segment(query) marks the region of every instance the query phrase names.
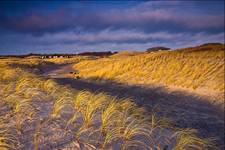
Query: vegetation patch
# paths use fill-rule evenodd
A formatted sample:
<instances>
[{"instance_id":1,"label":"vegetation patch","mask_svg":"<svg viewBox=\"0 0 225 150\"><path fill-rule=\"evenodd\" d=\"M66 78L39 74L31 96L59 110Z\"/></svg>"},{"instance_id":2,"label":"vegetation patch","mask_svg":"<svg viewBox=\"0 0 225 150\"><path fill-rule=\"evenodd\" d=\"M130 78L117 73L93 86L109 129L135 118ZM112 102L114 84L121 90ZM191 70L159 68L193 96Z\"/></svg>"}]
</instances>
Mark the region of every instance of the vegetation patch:
<instances>
[{"instance_id":1,"label":"vegetation patch","mask_svg":"<svg viewBox=\"0 0 225 150\"><path fill-rule=\"evenodd\" d=\"M174 127L172 122L168 119L153 112L151 114L143 108L138 106L132 99L122 99L110 96L105 93L95 93L88 91L77 91L68 87L57 84L54 80L43 78L28 71L22 67L12 67L12 64L21 64L16 60L3 60L0 65L0 143L0 149L52 149L65 148L80 149L84 147L88 149L179 149L215 149L212 140L200 138L197 132L191 129L182 129Z\"/></svg>"},{"instance_id":2,"label":"vegetation patch","mask_svg":"<svg viewBox=\"0 0 225 150\"><path fill-rule=\"evenodd\" d=\"M109 58L104 58L96 60L91 60L83 61L74 65L74 68L79 71L80 78L90 79L109 80L121 83L126 83L135 85L138 84L146 85L151 84L161 84L169 86L173 86L195 90L208 90L217 93L223 94L224 88L224 45L211 45L209 44L196 47L177 50L171 51L159 51L151 53L139 53L135 55L121 54L119 53Z\"/></svg>"}]
</instances>

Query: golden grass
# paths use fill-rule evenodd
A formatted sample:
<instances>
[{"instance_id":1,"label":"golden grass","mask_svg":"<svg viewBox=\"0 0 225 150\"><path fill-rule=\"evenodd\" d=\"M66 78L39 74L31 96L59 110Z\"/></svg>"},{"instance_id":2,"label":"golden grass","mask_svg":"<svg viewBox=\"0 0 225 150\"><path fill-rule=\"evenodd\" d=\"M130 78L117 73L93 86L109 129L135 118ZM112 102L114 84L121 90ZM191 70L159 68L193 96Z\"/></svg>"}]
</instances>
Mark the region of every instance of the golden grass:
<instances>
[{"instance_id":1,"label":"golden grass","mask_svg":"<svg viewBox=\"0 0 225 150\"><path fill-rule=\"evenodd\" d=\"M2 150L17 149L13 146L13 142L15 142L12 140L15 140L10 138L11 135L10 135L6 133L3 133L2 131L0 138L0 146L1 150Z\"/></svg>"},{"instance_id":2,"label":"golden grass","mask_svg":"<svg viewBox=\"0 0 225 150\"><path fill-rule=\"evenodd\" d=\"M201 150L202 149L217 149L213 144L213 140L207 139L202 139L196 136L196 130L190 129L184 129L186 130L178 131L172 136L176 136L176 140L177 142L175 146L175 148L176 150L193 149Z\"/></svg>"},{"instance_id":3,"label":"golden grass","mask_svg":"<svg viewBox=\"0 0 225 150\"><path fill-rule=\"evenodd\" d=\"M81 110L82 115L83 113L84 123L84 127L86 128L92 125L93 120L95 115L100 109L104 108L107 103L107 99L108 100L106 96L102 93L94 95L91 95L90 99L89 97L90 101L89 100L86 106L86 108L82 109Z\"/></svg>"},{"instance_id":4,"label":"golden grass","mask_svg":"<svg viewBox=\"0 0 225 150\"><path fill-rule=\"evenodd\" d=\"M122 58L118 56L109 58L105 58L94 60L83 61L79 63L74 65L74 69L79 70L80 77L88 79L96 79L111 80L122 83L137 84L162 84L170 86L176 86L185 88L198 89L208 89L213 91L220 92L224 91L224 45L220 46L204 46L192 48L173 51L162 51L151 53L145 53L132 56L126 55Z\"/></svg>"},{"instance_id":5,"label":"golden grass","mask_svg":"<svg viewBox=\"0 0 225 150\"><path fill-rule=\"evenodd\" d=\"M106 135L107 131L111 128L112 128L113 124L114 126L116 122L115 122L118 118L120 114L119 107L119 103L114 100L111 100L111 101L107 107L107 108L102 111L101 120L102 122L101 129L100 129L102 134L105 135Z\"/></svg>"},{"instance_id":6,"label":"golden grass","mask_svg":"<svg viewBox=\"0 0 225 150\"><path fill-rule=\"evenodd\" d=\"M62 110L68 107L72 107L73 102L73 98L74 96L69 89L63 88L62 87L62 91L64 92L58 91L61 92L58 96L57 94L57 99L55 101L52 114L52 117L60 117L61 113Z\"/></svg>"},{"instance_id":7,"label":"golden grass","mask_svg":"<svg viewBox=\"0 0 225 150\"><path fill-rule=\"evenodd\" d=\"M108 144L113 141L121 138L123 140L123 144L121 148L122 149L128 149L128 147L133 146L142 147L146 148L149 146L141 140L135 139L134 138L134 137L139 135L146 136L148 140L150 135L149 133L150 129L149 127L150 127L146 120L147 119L136 119L131 115L125 114L128 112L124 112L117 119L116 124L113 128L107 131L105 140L103 144L103 148L104 147Z\"/></svg>"},{"instance_id":8,"label":"golden grass","mask_svg":"<svg viewBox=\"0 0 225 150\"><path fill-rule=\"evenodd\" d=\"M83 122L82 126L79 130L77 134L77 136L78 136L92 126L95 115L96 117L97 112L104 108L110 101L109 102L109 97L105 94L104 93L94 94L87 91L82 91L78 93L74 101L74 109L77 111L69 121L68 123L74 123L79 116L78 112L82 114Z\"/></svg>"},{"instance_id":9,"label":"golden grass","mask_svg":"<svg viewBox=\"0 0 225 150\"><path fill-rule=\"evenodd\" d=\"M6 62L0 62L0 85L2 88L1 99L1 104L10 106L14 120L16 129L20 137L23 132L24 123L30 123L25 120L36 121L38 111L34 106L34 102L41 101L52 100L53 104L52 113L46 118L54 120L56 118L64 119L62 115L65 109L72 109L73 116L68 120L68 124L80 128L74 133L78 139L82 139L84 134L88 132L88 138L83 141L84 142L93 144L97 148L110 149L114 143L119 144L120 149L129 149L135 147L143 149L154 149L157 147L163 149L164 147L156 140L154 140L155 134L161 134L160 130L169 130L175 133L171 137L172 139L176 138L177 142L174 146L175 149L189 148L198 149L204 149L212 144L206 139L201 139L195 134L186 130L178 131L172 128L168 120L163 118L157 117L154 113L150 114L146 112L144 108L139 107L130 99L119 99L115 97L112 97L104 93L92 93L88 91L75 91L68 87L58 85L57 83L52 80L43 79L38 76L27 71L23 68L10 65L18 62L12 62L3 60ZM19 142L10 131L5 125L5 124L0 118L0 149L15 149L15 143ZM34 135L34 143L37 150L40 144L38 143L41 125L37 125ZM81 126L77 126L76 121L78 117L82 118ZM94 137L94 139L90 136L98 133L100 137ZM166 137L167 141L171 139ZM72 128L70 132L74 131ZM118 143L122 140L121 144ZM164 136L163 134L158 136Z\"/></svg>"},{"instance_id":10,"label":"golden grass","mask_svg":"<svg viewBox=\"0 0 225 150\"><path fill-rule=\"evenodd\" d=\"M15 143L18 143L16 136L23 134L23 130L24 125L35 119L36 113L39 111L34 107L33 102L37 100L45 100L49 97L46 96L52 94L52 89L54 92L53 84L50 80L44 81L46 80L41 79L37 76L23 69L18 67L12 66L16 62L5 60L0 62L0 85L2 89L0 95L1 95L0 100L4 107L7 105L10 109L10 112L5 112L10 114L13 119L11 125L5 124L0 120L0 149L18 149L15 147ZM17 130L13 132L10 132L10 126L14 126L12 128ZM6 113L4 117L9 116ZM1 112L0 118L3 117ZM11 120L7 120L8 123Z\"/></svg>"},{"instance_id":11,"label":"golden grass","mask_svg":"<svg viewBox=\"0 0 225 150\"><path fill-rule=\"evenodd\" d=\"M30 101L25 99L26 100L21 100L17 102L16 102L15 106L14 111L16 118L16 127L19 133L22 133L22 128L23 124L25 121L33 119L34 115L35 115L36 111L31 102Z\"/></svg>"},{"instance_id":12,"label":"golden grass","mask_svg":"<svg viewBox=\"0 0 225 150\"><path fill-rule=\"evenodd\" d=\"M57 82L52 81L54 80L48 79L43 85L43 90L46 91L46 92L48 95L52 95L56 94L56 93L59 89L57 84L55 83Z\"/></svg>"},{"instance_id":13,"label":"golden grass","mask_svg":"<svg viewBox=\"0 0 225 150\"><path fill-rule=\"evenodd\" d=\"M36 57L32 58L9 58L1 59L0 64L1 68L0 69L0 76L1 74L0 80L2 79L6 80L8 77L10 81L10 76L13 76L19 69L21 72L21 69L31 69L28 71L35 71L45 67L47 67L51 65L60 65L69 64L73 63L73 64L86 60L92 60L92 58L91 57L83 56L74 56L76 57L68 58L59 58L41 59ZM12 67L15 69L6 69L10 67Z\"/></svg>"},{"instance_id":14,"label":"golden grass","mask_svg":"<svg viewBox=\"0 0 225 150\"><path fill-rule=\"evenodd\" d=\"M5 122L1 117L0 120L0 149L3 150L16 149L16 147L17 139L12 135L14 134L10 133L10 129L7 126Z\"/></svg>"},{"instance_id":15,"label":"golden grass","mask_svg":"<svg viewBox=\"0 0 225 150\"><path fill-rule=\"evenodd\" d=\"M101 145L100 147L104 149L110 148L110 145L121 140L123 141L119 148L124 149L128 149L134 147L145 149L154 148L163 149L162 141L158 141L154 139L156 135L160 137L164 136L164 140L168 140L163 144L173 142L169 140L175 137L178 142L176 144L177 148L181 147L184 140L188 141L183 146L201 150L201 148L211 146L207 139L202 139L198 137L194 134L190 134L188 130L182 130L181 129L182 133L175 130L169 120L165 118L160 118L153 114L146 114L146 112L143 108L139 108L135 104L131 99L119 100L114 97L110 97L102 93L98 94L94 94L87 91L83 91L78 93L75 99L74 104L74 109L80 113L75 112L69 123L76 125L75 121L80 115L83 119L83 123L75 133L77 138L82 137L82 134L88 132L88 137L97 133L95 139L85 141L97 144L97 143ZM175 133L173 135L157 135L162 133L164 129ZM101 124L96 126L94 123L94 118L98 118L101 119ZM149 142L143 141L144 136ZM186 134L185 138L180 135ZM199 141L190 141L194 139ZM136 138L141 136L142 138Z\"/></svg>"}]
</instances>

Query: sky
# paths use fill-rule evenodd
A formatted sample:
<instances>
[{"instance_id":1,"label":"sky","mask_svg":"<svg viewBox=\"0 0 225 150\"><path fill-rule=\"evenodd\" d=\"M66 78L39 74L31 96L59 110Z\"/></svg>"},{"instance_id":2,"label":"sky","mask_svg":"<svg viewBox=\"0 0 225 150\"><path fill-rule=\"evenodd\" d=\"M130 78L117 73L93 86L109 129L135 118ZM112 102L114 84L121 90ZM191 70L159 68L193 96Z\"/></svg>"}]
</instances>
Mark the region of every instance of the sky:
<instances>
[{"instance_id":1,"label":"sky","mask_svg":"<svg viewBox=\"0 0 225 150\"><path fill-rule=\"evenodd\" d=\"M194 46L210 42L217 42L224 43L224 1L157 1L90 1L86 0L74 1L64 1L56 0L40 1L25 0L21 1L17 0L0 0L0 55L15 54L42 53L77 53L87 51L109 51L132 50L143 51L150 47L159 46L169 47L173 49Z\"/></svg>"}]
</instances>

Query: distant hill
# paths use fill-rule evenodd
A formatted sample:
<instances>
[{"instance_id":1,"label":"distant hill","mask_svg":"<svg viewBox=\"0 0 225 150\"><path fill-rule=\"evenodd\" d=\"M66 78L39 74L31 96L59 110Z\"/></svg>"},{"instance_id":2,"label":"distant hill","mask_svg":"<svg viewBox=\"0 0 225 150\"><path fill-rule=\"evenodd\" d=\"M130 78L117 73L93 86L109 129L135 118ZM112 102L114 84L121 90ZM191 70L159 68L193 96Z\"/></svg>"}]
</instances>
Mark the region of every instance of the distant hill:
<instances>
[{"instance_id":1,"label":"distant hill","mask_svg":"<svg viewBox=\"0 0 225 150\"><path fill-rule=\"evenodd\" d=\"M178 50L186 52L198 52L203 51L201 52L206 51L219 51L224 50L224 44L218 43L205 43L207 44L203 44L195 47L191 47L187 48L179 49Z\"/></svg>"},{"instance_id":2,"label":"distant hill","mask_svg":"<svg viewBox=\"0 0 225 150\"><path fill-rule=\"evenodd\" d=\"M220 46L224 44L221 43L207 43L200 45L201 46Z\"/></svg>"}]
</instances>

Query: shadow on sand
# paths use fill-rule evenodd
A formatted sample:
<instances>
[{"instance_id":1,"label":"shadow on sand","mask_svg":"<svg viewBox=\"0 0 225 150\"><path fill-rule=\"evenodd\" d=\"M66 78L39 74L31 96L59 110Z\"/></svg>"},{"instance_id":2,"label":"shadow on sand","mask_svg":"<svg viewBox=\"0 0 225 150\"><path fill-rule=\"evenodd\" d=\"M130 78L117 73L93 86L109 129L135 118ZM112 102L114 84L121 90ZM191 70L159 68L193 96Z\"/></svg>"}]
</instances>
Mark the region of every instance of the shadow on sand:
<instances>
[{"instance_id":1,"label":"shadow on sand","mask_svg":"<svg viewBox=\"0 0 225 150\"><path fill-rule=\"evenodd\" d=\"M95 82L83 80L78 80L70 78L54 78L55 81L62 85L68 85L77 90L88 90L96 93L100 92L104 92L111 96L115 96L119 98L132 98L138 106L145 107L149 112L153 111L159 115L165 116L171 119L176 127L198 129L199 135L205 138L214 137L219 145L224 145L224 127L223 110L219 110L217 106L209 102L207 98L191 94L192 95L182 92L178 91L174 92L168 92L165 88L161 87L157 87L147 88L139 86L132 86L120 84L112 82Z\"/></svg>"}]
</instances>

